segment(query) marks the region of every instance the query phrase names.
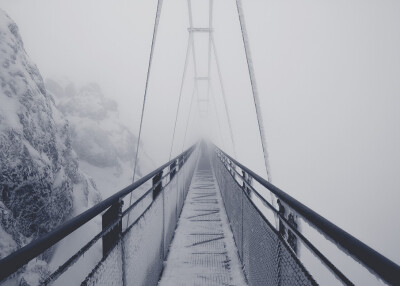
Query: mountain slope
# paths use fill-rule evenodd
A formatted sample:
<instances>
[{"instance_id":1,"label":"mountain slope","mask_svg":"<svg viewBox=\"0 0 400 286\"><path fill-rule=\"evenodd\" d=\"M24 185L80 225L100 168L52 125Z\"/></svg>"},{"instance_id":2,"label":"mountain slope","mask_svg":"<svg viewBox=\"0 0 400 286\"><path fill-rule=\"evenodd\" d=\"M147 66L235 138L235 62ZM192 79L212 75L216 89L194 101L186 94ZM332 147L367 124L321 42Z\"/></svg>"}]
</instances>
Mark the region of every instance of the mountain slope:
<instances>
[{"instance_id":1,"label":"mountain slope","mask_svg":"<svg viewBox=\"0 0 400 286\"><path fill-rule=\"evenodd\" d=\"M96 203L101 199L93 181L86 176L80 169L78 159L72 148L69 125L60 112L56 109L53 97L47 92L39 71L29 58L24 48L17 26L4 11L0 10L0 170L0 258L4 257L30 241L50 231L73 215ZM22 275L21 281L33 280L28 284L36 284L42 270L33 270L37 275ZM51 258L52 251L47 251L41 258L47 261ZM75 205L78 197L79 206ZM40 265L41 261L35 264Z\"/></svg>"}]
</instances>

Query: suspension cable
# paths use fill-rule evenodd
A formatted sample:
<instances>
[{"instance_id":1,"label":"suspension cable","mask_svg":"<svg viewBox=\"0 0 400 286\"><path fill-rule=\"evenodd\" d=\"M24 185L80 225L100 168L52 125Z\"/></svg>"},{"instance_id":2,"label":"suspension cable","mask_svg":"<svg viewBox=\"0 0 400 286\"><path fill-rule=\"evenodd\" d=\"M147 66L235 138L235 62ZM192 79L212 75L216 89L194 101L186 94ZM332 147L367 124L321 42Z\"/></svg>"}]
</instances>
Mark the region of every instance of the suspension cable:
<instances>
[{"instance_id":1,"label":"suspension cable","mask_svg":"<svg viewBox=\"0 0 400 286\"><path fill-rule=\"evenodd\" d=\"M262 115L260 107L257 84L256 82L254 70L253 63L250 50L249 43L245 21L243 11L242 4L242 0L236 0L236 4L238 13L241 30L248 68L251 84L257 118L264 157L264 161L266 169L267 175L267 180L271 183L271 174L269 162L269 158L267 148L266 138L264 132L263 122Z\"/></svg>"},{"instance_id":2,"label":"suspension cable","mask_svg":"<svg viewBox=\"0 0 400 286\"><path fill-rule=\"evenodd\" d=\"M185 59L184 68L181 83L179 96L177 108L176 113L175 121L174 125L173 134L170 151L169 160L171 159L174 141L176 129L177 122L178 118L179 110L182 94L184 83L186 76L187 68L188 64L188 60L191 48L191 39L193 36L192 32L191 34L190 32L188 39L186 54Z\"/></svg>"},{"instance_id":3,"label":"suspension cable","mask_svg":"<svg viewBox=\"0 0 400 286\"><path fill-rule=\"evenodd\" d=\"M187 118L185 131L183 141L182 150L184 149L185 145L186 138L187 134L188 127L190 120L190 116L191 114L193 101L195 94L197 91L196 85L194 83L191 99L189 110L188 118Z\"/></svg>"},{"instance_id":4,"label":"suspension cable","mask_svg":"<svg viewBox=\"0 0 400 286\"><path fill-rule=\"evenodd\" d=\"M197 62L196 57L194 39L193 30L193 20L192 11L191 0L187 0L188 8L189 27L190 29L189 30L192 35L191 39L192 51L193 62L194 76L194 87L192 95L191 100L189 111L188 118L186 125L184 137L183 142L182 149L184 149L187 133L190 118L192 107L194 97L195 93L198 99L198 93L197 72Z\"/></svg>"},{"instance_id":5,"label":"suspension cable","mask_svg":"<svg viewBox=\"0 0 400 286\"><path fill-rule=\"evenodd\" d=\"M213 104L214 108L218 126L219 133L221 140L222 147L224 148L224 143L223 136L220 123L216 104L215 95L212 89L211 74L211 68L212 46L212 42L213 14L213 0L209 0L209 27L208 48L208 88L207 93L208 105L209 103L210 95L213 102Z\"/></svg>"},{"instance_id":6,"label":"suspension cable","mask_svg":"<svg viewBox=\"0 0 400 286\"><path fill-rule=\"evenodd\" d=\"M147 74L146 78L145 89L143 99L143 103L142 107L140 124L135 157L134 168L133 177L132 182L134 182L136 173L138 157L140 141L142 130L143 121L146 101L148 86L150 75L153 56L156 38L159 22L163 0L158 0L156 13L154 27L152 40L149 60ZM129 206L131 205L132 201L132 192L130 195ZM127 222L127 227L129 223L129 213L128 215Z\"/></svg>"},{"instance_id":7,"label":"suspension cable","mask_svg":"<svg viewBox=\"0 0 400 286\"><path fill-rule=\"evenodd\" d=\"M192 50L193 60L194 70L194 74L195 80L197 77L197 65L195 49L194 40L194 36L192 36ZM189 23L190 33L193 33L193 20L192 11L191 0L187 0L188 5Z\"/></svg>"},{"instance_id":8,"label":"suspension cable","mask_svg":"<svg viewBox=\"0 0 400 286\"><path fill-rule=\"evenodd\" d=\"M213 0L209 0L209 28L208 47L208 81L207 99L208 101L210 96L210 92L211 70L211 39L212 29L213 11Z\"/></svg>"},{"instance_id":9,"label":"suspension cable","mask_svg":"<svg viewBox=\"0 0 400 286\"><path fill-rule=\"evenodd\" d=\"M223 82L222 75L220 67L218 55L214 38L214 34L211 34L211 38L212 46L214 53L215 60L217 68L219 81L222 95L226 114L229 127L230 135L234 157L236 158L236 151L233 134L232 126L230 118L229 109L228 109L226 97L225 90Z\"/></svg>"},{"instance_id":10,"label":"suspension cable","mask_svg":"<svg viewBox=\"0 0 400 286\"><path fill-rule=\"evenodd\" d=\"M219 113L218 115L217 107L216 103L215 94L211 85L211 81L210 83L210 90L211 96L213 103L214 108L218 126L219 132L221 138L222 148L226 149L225 148L224 139L223 140L223 135L219 118Z\"/></svg>"}]
</instances>

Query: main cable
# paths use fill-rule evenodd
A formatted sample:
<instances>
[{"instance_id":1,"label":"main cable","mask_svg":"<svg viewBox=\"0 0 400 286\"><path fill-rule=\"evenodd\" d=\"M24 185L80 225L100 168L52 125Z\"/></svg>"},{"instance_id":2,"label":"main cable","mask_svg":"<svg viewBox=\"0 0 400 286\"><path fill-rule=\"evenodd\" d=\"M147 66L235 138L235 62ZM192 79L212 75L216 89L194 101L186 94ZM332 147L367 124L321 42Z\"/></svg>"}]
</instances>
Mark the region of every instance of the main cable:
<instances>
[{"instance_id":1,"label":"main cable","mask_svg":"<svg viewBox=\"0 0 400 286\"><path fill-rule=\"evenodd\" d=\"M156 13L154 27L151 47L149 60L147 73L143 101L142 107L140 124L139 128L139 132L135 157L134 169L132 181L133 182L135 181L135 177L136 173L138 157L140 141L142 130L143 121L146 102L147 93L149 80L150 76L152 62L155 44L158 28L161 11L163 0L158 0ZM130 206L132 202L132 191L130 195L129 206ZM130 213L128 213L127 224L128 227Z\"/></svg>"},{"instance_id":2,"label":"main cable","mask_svg":"<svg viewBox=\"0 0 400 286\"><path fill-rule=\"evenodd\" d=\"M183 152L185 145L185 144L187 133L188 128L190 120L190 117L192 109L193 100L196 93L197 93L196 82L195 82L193 87L193 91L192 93L190 105L188 117L187 119L185 131L183 140L182 151Z\"/></svg>"},{"instance_id":3,"label":"main cable","mask_svg":"<svg viewBox=\"0 0 400 286\"><path fill-rule=\"evenodd\" d=\"M253 63L250 50L249 43L242 5L242 0L236 0L236 4L237 8L243 41L246 57L249 74L251 83L252 91L255 107L259 129L260 137L263 150L265 167L266 167L267 176L267 180L271 183L271 174L266 140L264 132L263 122L262 115L260 107L257 84L256 82L254 70Z\"/></svg>"},{"instance_id":4,"label":"main cable","mask_svg":"<svg viewBox=\"0 0 400 286\"><path fill-rule=\"evenodd\" d=\"M257 118L258 123L261 142L263 151L264 159L265 166L267 175L267 181L272 182L267 145L267 144L264 132L263 122L262 115L260 107L257 84L256 82L254 69L250 49L245 20L244 17L242 5L242 0L236 0L236 3L243 41L246 57L249 74L254 102ZM272 205L277 209L277 198L271 191L270 196ZM279 218L275 214L275 224L279 229Z\"/></svg>"},{"instance_id":5,"label":"main cable","mask_svg":"<svg viewBox=\"0 0 400 286\"><path fill-rule=\"evenodd\" d=\"M219 114L217 108L215 96L215 94L211 85L211 81L210 84L210 89L211 97L212 99L215 112L215 113L217 120L218 127L222 145L221 147L225 149L224 139L223 138L223 134L219 118Z\"/></svg>"},{"instance_id":6,"label":"main cable","mask_svg":"<svg viewBox=\"0 0 400 286\"><path fill-rule=\"evenodd\" d=\"M209 101L210 93L210 89L211 73L211 40L213 16L213 0L209 0L209 28L208 47L208 73L207 80L208 82L207 99ZM209 105L209 102L207 104Z\"/></svg>"},{"instance_id":7,"label":"main cable","mask_svg":"<svg viewBox=\"0 0 400 286\"><path fill-rule=\"evenodd\" d=\"M169 160L171 159L174 141L176 129L177 122L178 118L179 110L182 94L184 83L186 76L187 68L188 64L188 60L191 48L191 39L193 36L193 34L191 32L189 35L186 53L184 67L181 84L180 89L179 97L178 102L176 113L175 121L174 125L173 134L170 151Z\"/></svg>"},{"instance_id":8,"label":"main cable","mask_svg":"<svg viewBox=\"0 0 400 286\"><path fill-rule=\"evenodd\" d=\"M211 34L211 38L212 46L214 53L215 60L217 68L219 81L222 95L226 114L229 128L233 152L234 157L236 158L236 151L232 128L229 111L227 104L226 96L220 67L218 55L214 38L214 34Z\"/></svg>"},{"instance_id":9,"label":"main cable","mask_svg":"<svg viewBox=\"0 0 400 286\"><path fill-rule=\"evenodd\" d=\"M189 29L189 30L192 35L191 39L192 51L193 62L194 76L194 87L191 99L190 107L189 111L188 120L186 125L184 137L183 141L182 150L184 149L187 133L189 123L192 107L194 97L195 93L198 99L199 96L198 93L197 72L197 62L196 58L195 47L193 31L193 18L192 11L191 0L187 0L188 8Z\"/></svg>"}]
</instances>

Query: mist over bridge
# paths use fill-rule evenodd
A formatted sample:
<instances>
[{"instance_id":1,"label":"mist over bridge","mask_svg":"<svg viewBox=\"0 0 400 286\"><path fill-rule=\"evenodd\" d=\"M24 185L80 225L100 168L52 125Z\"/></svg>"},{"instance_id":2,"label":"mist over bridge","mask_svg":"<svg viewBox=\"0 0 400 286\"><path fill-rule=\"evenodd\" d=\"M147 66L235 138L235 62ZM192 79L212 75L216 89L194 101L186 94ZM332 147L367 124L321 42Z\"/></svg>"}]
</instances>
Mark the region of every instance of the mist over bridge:
<instances>
[{"instance_id":1,"label":"mist over bridge","mask_svg":"<svg viewBox=\"0 0 400 286\"><path fill-rule=\"evenodd\" d=\"M213 145L198 144L113 196L107 199L43 237L35 241L1 261L2 278L7 277L55 244L96 217L102 216L103 230L90 241L78 252L45 279L42 284L55 284L76 265L95 244L101 244L103 257L82 280L82 284L105 285L154 285L158 283L165 285L195 284L216 285L302 285L329 284L333 280L348 285L357 284L357 275L342 265L329 250L325 255L324 247L309 241L316 235L307 231L309 225L362 265L363 270L369 271L387 283L396 285L398 278L398 266L272 185L266 143L258 101L258 94L241 4L237 1L244 45L257 115L267 175L264 179L235 160L235 144L231 135L231 157L224 145L220 149ZM209 111L212 89L210 75L199 74L194 77L194 90L192 98L198 99L199 114L206 116ZM208 28L190 26L186 59L195 54L194 35L205 34L209 39L209 55L213 54L218 67L218 55L213 37L212 16ZM145 99L150 75L153 51L162 4L159 0L146 85ZM208 85L206 93L200 93L197 88L203 84ZM218 73L220 84L223 90L222 75ZM132 200L132 193L140 194ZM226 114L229 119L229 113L225 103ZM230 119L228 128L232 134ZM173 136L171 154L175 141ZM183 77L187 68L186 60ZM142 117L145 110L144 99ZM178 103L176 117L180 109ZM311 258L316 258L318 262L313 262ZM189 16L191 11L189 0Z\"/></svg>"}]
</instances>

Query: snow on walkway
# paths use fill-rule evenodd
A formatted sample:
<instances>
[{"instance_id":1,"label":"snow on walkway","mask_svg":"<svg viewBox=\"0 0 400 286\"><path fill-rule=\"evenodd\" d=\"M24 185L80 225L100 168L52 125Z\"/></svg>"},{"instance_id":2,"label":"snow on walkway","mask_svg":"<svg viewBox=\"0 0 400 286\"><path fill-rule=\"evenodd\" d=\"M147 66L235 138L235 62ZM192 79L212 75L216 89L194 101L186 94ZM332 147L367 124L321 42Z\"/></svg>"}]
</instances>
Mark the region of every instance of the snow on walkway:
<instances>
[{"instance_id":1,"label":"snow on walkway","mask_svg":"<svg viewBox=\"0 0 400 286\"><path fill-rule=\"evenodd\" d=\"M209 162L202 159L193 177L189 192L188 193L174 238L172 242L159 285L164 286L197 285L231 285L233 286L246 285L243 273L232 234L217 183L211 170Z\"/></svg>"}]
</instances>

